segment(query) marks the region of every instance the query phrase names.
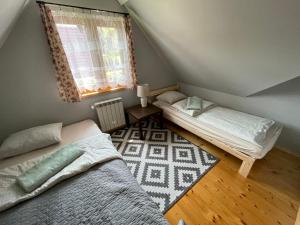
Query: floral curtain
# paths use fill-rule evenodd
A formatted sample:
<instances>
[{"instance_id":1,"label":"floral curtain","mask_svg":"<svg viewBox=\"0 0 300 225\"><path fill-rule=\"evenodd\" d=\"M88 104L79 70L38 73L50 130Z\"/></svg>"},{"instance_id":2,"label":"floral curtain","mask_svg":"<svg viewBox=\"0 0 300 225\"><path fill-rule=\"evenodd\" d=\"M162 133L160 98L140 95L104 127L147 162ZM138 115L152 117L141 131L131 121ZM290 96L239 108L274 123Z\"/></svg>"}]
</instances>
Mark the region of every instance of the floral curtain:
<instances>
[{"instance_id":1,"label":"floral curtain","mask_svg":"<svg viewBox=\"0 0 300 225\"><path fill-rule=\"evenodd\" d=\"M136 64L135 57L134 45L133 40L133 36L131 23L131 19L129 15L128 14L125 18L125 26L127 38L129 51L130 51L130 64L131 72L133 79L135 85L137 82Z\"/></svg>"},{"instance_id":2,"label":"floral curtain","mask_svg":"<svg viewBox=\"0 0 300 225\"><path fill-rule=\"evenodd\" d=\"M72 74L61 40L50 8L44 4L39 4L41 14L43 22L47 36L49 45L56 71L56 76L59 92L59 94L64 101L69 102L78 102L82 99L78 89L75 81Z\"/></svg>"},{"instance_id":3,"label":"floral curtain","mask_svg":"<svg viewBox=\"0 0 300 225\"><path fill-rule=\"evenodd\" d=\"M53 18L68 60L72 74L81 95L84 96L92 94L105 92L122 88L133 88L136 83L136 75L134 55L132 32L129 17L120 14L105 12L94 10L86 10L73 7L53 6L49 6L51 10Z\"/></svg>"}]
</instances>

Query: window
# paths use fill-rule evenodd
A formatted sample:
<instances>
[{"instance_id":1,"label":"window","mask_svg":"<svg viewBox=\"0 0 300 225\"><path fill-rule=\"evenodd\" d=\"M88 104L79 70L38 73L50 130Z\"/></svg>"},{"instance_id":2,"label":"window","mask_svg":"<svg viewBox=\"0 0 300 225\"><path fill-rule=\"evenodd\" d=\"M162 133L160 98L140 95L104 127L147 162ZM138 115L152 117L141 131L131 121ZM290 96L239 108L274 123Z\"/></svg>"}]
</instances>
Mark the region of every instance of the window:
<instances>
[{"instance_id":1,"label":"window","mask_svg":"<svg viewBox=\"0 0 300 225\"><path fill-rule=\"evenodd\" d=\"M133 88L135 79L134 69L132 63L132 57L130 49L130 43L129 36L126 32L126 19L124 15L110 13L91 11L84 11L80 9L63 9L51 8L52 14L64 49L67 57L68 62L77 86L82 96L105 92L123 88Z\"/></svg>"}]
</instances>

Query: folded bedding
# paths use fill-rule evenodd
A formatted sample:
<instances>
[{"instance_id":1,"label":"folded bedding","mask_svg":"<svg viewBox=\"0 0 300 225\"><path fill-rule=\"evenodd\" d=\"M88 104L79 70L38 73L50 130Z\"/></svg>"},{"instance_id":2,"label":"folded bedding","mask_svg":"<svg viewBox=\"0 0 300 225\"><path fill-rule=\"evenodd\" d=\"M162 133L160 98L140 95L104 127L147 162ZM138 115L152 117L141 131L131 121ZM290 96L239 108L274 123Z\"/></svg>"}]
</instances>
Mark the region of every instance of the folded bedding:
<instances>
[{"instance_id":1,"label":"folded bedding","mask_svg":"<svg viewBox=\"0 0 300 225\"><path fill-rule=\"evenodd\" d=\"M46 171L45 176L50 178L37 187L36 183L41 183L42 180L40 176L32 183L27 183L28 187L31 192L24 191L16 181L20 175L42 162L41 167L43 167L43 160L47 158L60 149L53 149L53 151L42 154L38 157L34 158L11 165L11 166L0 169L0 212L17 204L18 203L34 197L40 194L60 182L66 179L86 171L96 164L102 163L113 159L122 158L121 154L116 150L112 143L108 134L98 132L97 134L74 142L79 149L84 152L84 153L57 173L53 175ZM67 161L76 156L79 152L71 156L63 156L68 159ZM30 179L31 175L30 173L27 178ZM49 165L55 162L48 162ZM62 165L68 162L63 162ZM23 179L24 182L27 179Z\"/></svg>"},{"instance_id":2,"label":"folded bedding","mask_svg":"<svg viewBox=\"0 0 300 225\"><path fill-rule=\"evenodd\" d=\"M0 163L0 225L20 224L24 225L39 224L58 224L62 225L75 224L135 224L168 224L157 206L140 186L130 172L125 163L121 160L121 156L114 147L110 139L109 135L102 133L94 122L90 120L87 120L67 126L62 129L62 141L58 144L49 146L45 148L3 160ZM85 153L69 164L31 193L27 193L15 183L17 177L57 151L63 147L72 143L76 143Z\"/></svg>"},{"instance_id":3,"label":"folded bedding","mask_svg":"<svg viewBox=\"0 0 300 225\"><path fill-rule=\"evenodd\" d=\"M180 111L189 115L190 116L195 117L208 110L216 106L216 104L212 102L204 100L201 100L201 108L200 110L194 109L187 109L187 107L186 107L188 103L188 98L182 100L175 102L177 103L172 104L172 108L173 107Z\"/></svg>"},{"instance_id":4,"label":"folded bedding","mask_svg":"<svg viewBox=\"0 0 300 225\"><path fill-rule=\"evenodd\" d=\"M17 183L27 192L31 192L43 184L47 180L56 174L84 153L84 152L77 144L71 144L66 146L54 153L31 168L21 175L17 177Z\"/></svg>"},{"instance_id":5,"label":"folded bedding","mask_svg":"<svg viewBox=\"0 0 300 225\"><path fill-rule=\"evenodd\" d=\"M194 117L199 115L203 112L202 111L201 109L196 110L198 109L188 109L186 108L187 104L187 99L185 99L180 101L179 101L173 104L172 106L180 111L184 112L185 113L190 116Z\"/></svg>"},{"instance_id":6,"label":"folded bedding","mask_svg":"<svg viewBox=\"0 0 300 225\"><path fill-rule=\"evenodd\" d=\"M121 225L136 225L140 224L155 225L167 225L168 223L164 218L158 207L144 190L140 186L132 175L124 162L118 158L95 166L86 172L73 177L58 184L54 187L30 200L4 211L0 213L0 225L11 225L20 224L24 225L41 224L57 224L61 225L80 224L93 224L106 225L110 224Z\"/></svg>"},{"instance_id":7,"label":"folded bedding","mask_svg":"<svg viewBox=\"0 0 300 225\"><path fill-rule=\"evenodd\" d=\"M186 109L189 110L198 110L202 111L202 99L196 96L192 96L194 97L189 97L187 98L187 102Z\"/></svg>"}]
</instances>

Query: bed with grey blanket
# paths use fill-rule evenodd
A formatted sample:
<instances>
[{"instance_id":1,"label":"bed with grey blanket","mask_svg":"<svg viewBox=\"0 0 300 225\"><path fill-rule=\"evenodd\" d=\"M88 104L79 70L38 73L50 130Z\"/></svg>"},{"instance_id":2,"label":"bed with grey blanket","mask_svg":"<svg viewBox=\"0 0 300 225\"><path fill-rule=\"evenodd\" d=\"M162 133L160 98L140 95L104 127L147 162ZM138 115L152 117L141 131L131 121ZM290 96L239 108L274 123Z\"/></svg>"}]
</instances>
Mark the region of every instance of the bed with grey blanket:
<instances>
[{"instance_id":1,"label":"bed with grey blanket","mask_svg":"<svg viewBox=\"0 0 300 225\"><path fill-rule=\"evenodd\" d=\"M28 200L0 213L0 225L19 224L25 225L38 224L57 224L61 225L66 224L106 224L126 225L151 224L168 224L156 205L144 191L143 191L122 160L116 159L93 167L88 171L68 179L58 184L52 188L32 199Z\"/></svg>"}]
</instances>

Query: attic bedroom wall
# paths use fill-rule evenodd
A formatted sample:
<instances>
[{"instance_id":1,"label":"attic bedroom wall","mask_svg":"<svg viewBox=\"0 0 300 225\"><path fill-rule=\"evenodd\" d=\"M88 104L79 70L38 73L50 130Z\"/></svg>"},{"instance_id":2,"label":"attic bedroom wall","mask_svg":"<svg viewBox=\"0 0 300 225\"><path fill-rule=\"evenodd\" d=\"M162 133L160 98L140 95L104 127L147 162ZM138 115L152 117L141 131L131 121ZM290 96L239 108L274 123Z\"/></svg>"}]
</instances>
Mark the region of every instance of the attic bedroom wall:
<instances>
[{"instance_id":1,"label":"attic bedroom wall","mask_svg":"<svg viewBox=\"0 0 300 225\"><path fill-rule=\"evenodd\" d=\"M165 56L178 72L180 81L193 84L200 87L232 94L239 96L249 96L299 76L300 66L299 62L300 56L300 0L250 0L246 1L234 0L190 0L186 1L178 0L153 1L147 0L129 0L125 5L136 17L152 39L162 50Z\"/></svg>"},{"instance_id":2,"label":"attic bedroom wall","mask_svg":"<svg viewBox=\"0 0 300 225\"><path fill-rule=\"evenodd\" d=\"M219 105L226 106L233 109L272 119L273 119L283 124L284 128L282 133L278 141L277 145L283 149L294 152L300 156L300 78L296 78L294 79L250 97L242 97L236 96L202 88L192 85L184 83L180 83L181 90L189 95L193 95L200 96L205 99L218 103Z\"/></svg>"},{"instance_id":3,"label":"attic bedroom wall","mask_svg":"<svg viewBox=\"0 0 300 225\"><path fill-rule=\"evenodd\" d=\"M53 66L46 37L37 5L35 1L31 1L20 17L5 43L0 50L0 142L9 134L16 131L38 125L49 123L62 121L67 124L89 118L95 119L97 122L96 112L90 109L91 104L100 100L107 99L119 96L123 97L125 105L132 105L138 103L135 90L129 90L117 92L109 94L99 95L85 99L81 102L72 104L63 102L58 95ZM133 23L133 28L136 56L138 77L139 83L150 83L152 88L157 88L175 84L176 82L174 73L164 60L160 59L137 26ZM64 0L51 2L118 11L125 11L116 1L108 0Z\"/></svg>"}]
</instances>

